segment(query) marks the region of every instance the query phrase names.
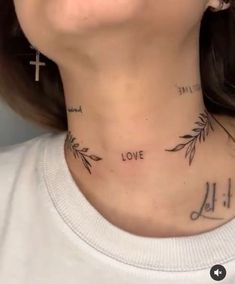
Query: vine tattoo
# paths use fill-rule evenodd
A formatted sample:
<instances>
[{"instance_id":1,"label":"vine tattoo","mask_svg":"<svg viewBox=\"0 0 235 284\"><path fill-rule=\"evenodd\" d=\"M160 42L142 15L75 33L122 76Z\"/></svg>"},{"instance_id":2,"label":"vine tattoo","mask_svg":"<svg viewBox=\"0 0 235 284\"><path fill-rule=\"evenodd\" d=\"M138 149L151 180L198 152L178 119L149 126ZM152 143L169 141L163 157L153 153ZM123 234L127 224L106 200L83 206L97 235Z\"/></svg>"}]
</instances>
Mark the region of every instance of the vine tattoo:
<instances>
[{"instance_id":1,"label":"vine tattoo","mask_svg":"<svg viewBox=\"0 0 235 284\"><path fill-rule=\"evenodd\" d=\"M103 159L95 155L91 155L85 154L88 152L89 148L85 148L79 149L80 144L75 142L76 138L72 136L71 131L68 131L65 141L65 147L72 152L76 160L80 158L83 163L83 164L90 174L91 174L91 170L90 169L92 166L90 162L89 163L88 158L94 161L98 161Z\"/></svg>"},{"instance_id":2,"label":"vine tattoo","mask_svg":"<svg viewBox=\"0 0 235 284\"><path fill-rule=\"evenodd\" d=\"M196 152L196 145L205 142L207 136L209 135L210 131L214 131L214 129L212 125L212 120L213 120L225 131L228 136L228 138L232 140L235 144L235 139L227 129L210 113L205 109L203 114L201 112L198 118L198 121L195 122L196 126L192 129L192 133L183 136L179 136L179 138L181 138L185 139L185 142L183 142L170 149L165 149L165 151L172 152L176 152L181 150L185 148L186 149L185 154L185 158L188 158L189 162L189 166L191 166L193 160Z\"/></svg>"},{"instance_id":3,"label":"vine tattoo","mask_svg":"<svg viewBox=\"0 0 235 284\"><path fill-rule=\"evenodd\" d=\"M186 141L182 143L178 144L178 145L171 149L166 149L166 151L174 152L179 151L185 148L186 150L185 154L185 158L189 158L189 165L191 165L195 155L196 151L196 146L197 142L201 143L202 141L204 142L210 131L210 130L214 131L208 112L205 109L204 113L200 113L198 119L195 123L197 127L194 127L192 130L193 133L178 137L185 139Z\"/></svg>"},{"instance_id":4,"label":"vine tattoo","mask_svg":"<svg viewBox=\"0 0 235 284\"><path fill-rule=\"evenodd\" d=\"M217 183L211 183L207 182L206 185L206 191L205 196L202 202L202 204L198 211L193 211L190 215L190 219L195 221L196 220L200 218L200 217L208 219L220 220L225 219L219 217L209 216L205 213L210 212L214 213L216 205L215 205L218 200L216 197ZM223 194L223 199L221 203L223 207L230 209L231 207L231 199L233 196L232 192L231 194L232 185L231 178L229 178L228 181L227 192Z\"/></svg>"}]
</instances>

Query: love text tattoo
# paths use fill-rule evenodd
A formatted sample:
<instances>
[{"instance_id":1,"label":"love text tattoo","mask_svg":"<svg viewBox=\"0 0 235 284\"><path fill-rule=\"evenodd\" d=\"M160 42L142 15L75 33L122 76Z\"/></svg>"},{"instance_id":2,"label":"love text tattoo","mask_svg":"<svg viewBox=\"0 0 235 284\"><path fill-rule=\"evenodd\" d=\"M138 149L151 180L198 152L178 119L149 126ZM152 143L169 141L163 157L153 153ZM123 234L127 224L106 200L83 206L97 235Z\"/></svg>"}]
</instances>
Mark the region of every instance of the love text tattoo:
<instances>
[{"instance_id":1,"label":"love text tattoo","mask_svg":"<svg viewBox=\"0 0 235 284\"><path fill-rule=\"evenodd\" d=\"M73 108L68 108L68 112L81 112L82 114L82 110L81 105L79 108L75 108L71 107Z\"/></svg>"},{"instance_id":2,"label":"love text tattoo","mask_svg":"<svg viewBox=\"0 0 235 284\"><path fill-rule=\"evenodd\" d=\"M143 153L142 149L141 151L131 152L123 153L121 154L122 160L123 161L131 160L144 159Z\"/></svg>"},{"instance_id":3,"label":"love text tattoo","mask_svg":"<svg viewBox=\"0 0 235 284\"><path fill-rule=\"evenodd\" d=\"M185 141L179 144L173 148L171 149L166 149L166 151L173 152L179 151L185 148L186 149L185 154L185 158L188 158L189 162L189 165L191 165L195 155L196 151L196 146L197 142L199 143L204 142L209 133L209 131L214 131L214 129L212 125L211 120L209 116L209 113L205 109L204 113L200 113L199 117L197 122L195 122L196 126L192 129L192 133L182 136L178 136L181 138L185 139Z\"/></svg>"},{"instance_id":4,"label":"love text tattoo","mask_svg":"<svg viewBox=\"0 0 235 284\"><path fill-rule=\"evenodd\" d=\"M68 132L65 141L65 145L67 149L71 151L73 154L75 159L77 159L81 158L81 160L83 163L83 164L90 174L91 174L91 170L90 169L92 166L90 162L89 163L88 158L94 161L98 161L103 159L95 155L91 155L86 154L89 149L90 148L86 148L78 149L79 147L79 143L75 142L76 138L72 136L71 132L69 130Z\"/></svg>"},{"instance_id":5,"label":"love text tattoo","mask_svg":"<svg viewBox=\"0 0 235 284\"><path fill-rule=\"evenodd\" d=\"M193 211L190 215L190 219L195 221L201 217L202 218L220 220L225 219L217 216L214 216L208 215L214 213L216 208L216 204L218 201L222 203L219 203L224 207L228 209L231 208L231 199L234 195L231 193L232 187L232 182L230 177L228 180L227 188L225 193L223 193L223 196L220 201L216 197L217 183L211 183L207 182L206 185L206 191L205 196L202 202L202 204L198 211Z\"/></svg>"},{"instance_id":6,"label":"love text tattoo","mask_svg":"<svg viewBox=\"0 0 235 284\"><path fill-rule=\"evenodd\" d=\"M195 92L201 91L201 85L199 84L194 84L196 85L181 86L175 85L178 91L179 95L190 94L194 93Z\"/></svg>"}]
</instances>

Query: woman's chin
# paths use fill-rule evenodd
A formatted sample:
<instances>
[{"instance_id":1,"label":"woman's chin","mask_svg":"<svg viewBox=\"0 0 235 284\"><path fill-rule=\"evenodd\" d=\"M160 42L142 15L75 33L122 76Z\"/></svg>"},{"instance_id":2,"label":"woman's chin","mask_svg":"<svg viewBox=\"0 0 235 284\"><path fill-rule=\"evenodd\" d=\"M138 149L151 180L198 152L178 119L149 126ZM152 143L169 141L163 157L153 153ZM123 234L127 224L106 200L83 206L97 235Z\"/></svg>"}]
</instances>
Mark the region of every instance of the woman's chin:
<instances>
[{"instance_id":1,"label":"woman's chin","mask_svg":"<svg viewBox=\"0 0 235 284\"><path fill-rule=\"evenodd\" d=\"M46 17L47 21L49 21L51 28L58 31L72 33L80 33L91 30L96 29L108 27L118 25L129 21L139 16L143 11L146 0L99 0L48 0L42 4L46 7L42 7L46 13Z\"/></svg>"}]
</instances>

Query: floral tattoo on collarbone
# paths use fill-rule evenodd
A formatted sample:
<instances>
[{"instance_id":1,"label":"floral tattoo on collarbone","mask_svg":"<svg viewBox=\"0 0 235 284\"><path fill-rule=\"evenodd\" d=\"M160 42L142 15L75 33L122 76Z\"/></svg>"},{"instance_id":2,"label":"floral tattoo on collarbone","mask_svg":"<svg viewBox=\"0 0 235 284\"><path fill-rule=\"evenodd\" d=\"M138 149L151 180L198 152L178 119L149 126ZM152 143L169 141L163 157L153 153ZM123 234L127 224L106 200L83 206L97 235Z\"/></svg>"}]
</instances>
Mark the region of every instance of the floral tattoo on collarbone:
<instances>
[{"instance_id":1,"label":"floral tattoo on collarbone","mask_svg":"<svg viewBox=\"0 0 235 284\"><path fill-rule=\"evenodd\" d=\"M179 150L186 149L185 154L185 159L188 159L189 163L189 167L191 165L196 153L196 145L205 142L206 138L209 134L210 132L214 131L214 129L212 125L212 119L226 132L230 140L231 139L235 144L235 139L223 125L210 113L209 113L205 108L204 113L200 113L198 117L198 121L195 122L196 126L192 129L192 133L183 136L179 136L179 138L181 138L185 139L185 141L175 146L174 148L170 149L165 149L165 151L174 152L181 151Z\"/></svg>"},{"instance_id":2,"label":"floral tattoo on collarbone","mask_svg":"<svg viewBox=\"0 0 235 284\"><path fill-rule=\"evenodd\" d=\"M72 152L75 159L81 159L81 160L83 164L90 174L91 174L91 169L90 169L92 166L88 159L90 159L94 161L99 161L103 159L93 154L87 154L89 148L83 148L79 149L80 144L75 141L76 139L76 138L72 136L71 131L68 131L65 141L65 147Z\"/></svg>"}]
</instances>

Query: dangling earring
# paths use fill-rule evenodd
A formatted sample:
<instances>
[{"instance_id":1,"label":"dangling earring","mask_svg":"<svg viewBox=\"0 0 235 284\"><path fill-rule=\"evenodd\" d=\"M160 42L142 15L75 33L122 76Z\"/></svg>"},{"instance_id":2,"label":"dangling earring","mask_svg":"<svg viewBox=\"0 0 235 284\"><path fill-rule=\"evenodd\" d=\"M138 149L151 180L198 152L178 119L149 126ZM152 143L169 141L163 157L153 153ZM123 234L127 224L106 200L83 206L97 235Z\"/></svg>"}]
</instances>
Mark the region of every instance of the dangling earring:
<instances>
[{"instance_id":1,"label":"dangling earring","mask_svg":"<svg viewBox=\"0 0 235 284\"><path fill-rule=\"evenodd\" d=\"M30 65L35 65L35 81L37 81L37 83L40 79L39 80L40 67L42 66L46 66L46 63L44 62L40 62L40 51L39 51L34 47L31 45L30 48L36 50L36 57L35 61L30 61Z\"/></svg>"}]
</instances>

